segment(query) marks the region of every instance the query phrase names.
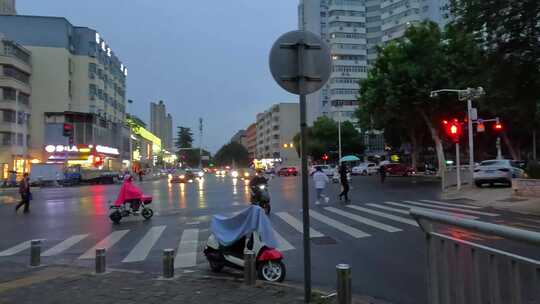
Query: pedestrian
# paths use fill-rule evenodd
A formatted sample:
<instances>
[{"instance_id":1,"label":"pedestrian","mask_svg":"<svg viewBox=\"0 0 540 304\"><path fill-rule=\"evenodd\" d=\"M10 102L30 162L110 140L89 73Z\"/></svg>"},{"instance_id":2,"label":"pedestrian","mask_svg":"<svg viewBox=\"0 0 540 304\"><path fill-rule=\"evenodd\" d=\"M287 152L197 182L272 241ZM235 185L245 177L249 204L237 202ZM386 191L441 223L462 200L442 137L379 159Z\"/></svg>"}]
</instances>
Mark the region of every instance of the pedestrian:
<instances>
[{"instance_id":1,"label":"pedestrian","mask_svg":"<svg viewBox=\"0 0 540 304\"><path fill-rule=\"evenodd\" d=\"M30 186L29 182L28 173L24 173L23 176L22 181L21 179L19 187L19 191L21 198L21 202L16 206L15 211L16 213L20 207L24 205L24 213L28 213L29 212L29 208L31 197Z\"/></svg>"},{"instance_id":2,"label":"pedestrian","mask_svg":"<svg viewBox=\"0 0 540 304\"><path fill-rule=\"evenodd\" d=\"M142 169L140 169L138 173L139 177L139 181L141 182L143 181L143 177L144 173Z\"/></svg>"},{"instance_id":3,"label":"pedestrian","mask_svg":"<svg viewBox=\"0 0 540 304\"><path fill-rule=\"evenodd\" d=\"M386 178L387 173L385 167L385 165L380 165L379 169L379 173L381 181L381 183L384 183Z\"/></svg>"},{"instance_id":4,"label":"pedestrian","mask_svg":"<svg viewBox=\"0 0 540 304\"><path fill-rule=\"evenodd\" d=\"M329 179L327 175L322 171L322 167L318 166L313 174L313 179L316 191L317 196L317 200L315 202L316 205L319 205L322 198L324 198L325 202L329 202L329 198L323 194L324 191L329 181Z\"/></svg>"},{"instance_id":5,"label":"pedestrian","mask_svg":"<svg viewBox=\"0 0 540 304\"><path fill-rule=\"evenodd\" d=\"M346 203L350 202L350 200L348 196L349 189L350 189L349 185L348 174L347 166L345 164L341 164L339 168L340 181L342 186L342 191L339 195L340 202L344 197Z\"/></svg>"}]
</instances>

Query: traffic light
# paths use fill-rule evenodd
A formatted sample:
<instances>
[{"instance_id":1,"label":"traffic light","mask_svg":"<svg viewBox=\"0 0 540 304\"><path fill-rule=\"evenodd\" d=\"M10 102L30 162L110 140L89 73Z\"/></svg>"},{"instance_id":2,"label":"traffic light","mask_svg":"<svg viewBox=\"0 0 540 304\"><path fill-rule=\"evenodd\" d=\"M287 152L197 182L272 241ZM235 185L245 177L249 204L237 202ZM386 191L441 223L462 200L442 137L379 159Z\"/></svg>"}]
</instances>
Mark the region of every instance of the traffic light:
<instances>
[{"instance_id":1,"label":"traffic light","mask_svg":"<svg viewBox=\"0 0 540 304\"><path fill-rule=\"evenodd\" d=\"M64 123L63 126L63 136L66 137L72 137L73 135L73 125L68 123Z\"/></svg>"},{"instance_id":2,"label":"traffic light","mask_svg":"<svg viewBox=\"0 0 540 304\"><path fill-rule=\"evenodd\" d=\"M503 130L503 126L499 119L500 118L497 118L493 128L496 132L501 132Z\"/></svg>"},{"instance_id":3,"label":"traffic light","mask_svg":"<svg viewBox=\"0 0 540 304\"><path fill-rule=\"evenodd\" d=\"M323 154L321 158L322 160L326 161L330 158L329 157L326 153L324 154Z\"/></svg>"},{"instance_id":4,"label":"traffic light","mask_svg":"<svg viewBox=\"0 0 540 304\"><path fill-rule=\"evenodd\" d=\"M462 131L461 124L458 119L454 119L450 121L444 120L443 123L445 130L446 134L451 138L453 142L457 143L459 140Z\"/></svg>"},{"instance_id":5,"label":"traffic light","mask_svg":"<svg viewBox=\"0 0 540 304\"><path fill-rule=\"evenodd\" d=\"M101 166L102 164L103 166L103 158L100 156L95 156L94 159L94 165L97 167Z\"/></svg>"}]
</instances>

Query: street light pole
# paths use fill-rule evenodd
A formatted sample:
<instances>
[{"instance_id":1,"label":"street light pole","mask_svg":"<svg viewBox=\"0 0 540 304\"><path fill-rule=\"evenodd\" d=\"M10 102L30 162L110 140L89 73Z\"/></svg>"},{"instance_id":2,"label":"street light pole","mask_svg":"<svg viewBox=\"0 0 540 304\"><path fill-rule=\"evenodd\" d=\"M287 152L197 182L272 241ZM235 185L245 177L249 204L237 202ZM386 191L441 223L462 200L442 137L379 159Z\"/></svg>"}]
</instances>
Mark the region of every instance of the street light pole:
<instances>
[{"instance_id":1,"label":"street light pole","mask_svg":"<svg viewBox=\"0 0 540 304\"><path fill-rule=\"evenodd\" d=\"M341 121L342 117L341 112L340 110L338 113L338 151L339 163L341 163L342 155L342 146L341 129Z\"/></svg>"},{"instance_id":2,"label":"street light pole","mask_svg":"<svg viewBox=\"0 0 540 304\"><path fill-rule=\"evenodd\" d=\"M472 96L469 95L467 100L468 126L468 130L469 152L469 169L471 181L471 186L472 184L472 180L474 172L474 148L473 131L472 110ZM460 170L460 168L457 169Z\"/></svg>"}]
</instances>

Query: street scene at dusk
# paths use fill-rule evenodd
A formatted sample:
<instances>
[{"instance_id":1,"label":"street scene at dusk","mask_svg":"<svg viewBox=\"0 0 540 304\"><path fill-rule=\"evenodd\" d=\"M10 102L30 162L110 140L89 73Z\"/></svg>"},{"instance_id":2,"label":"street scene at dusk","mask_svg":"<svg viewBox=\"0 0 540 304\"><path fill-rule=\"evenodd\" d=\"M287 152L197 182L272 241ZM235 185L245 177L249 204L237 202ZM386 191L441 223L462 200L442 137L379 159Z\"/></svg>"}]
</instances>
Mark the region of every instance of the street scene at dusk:
<instances>
[{"instance_id":1,"label":"street scene at dusk","mask_svg":"<svg viewBox=\"0 0 540 304\"><path fill-rule=\"evenodd\" d=\"M540 168L537 131L540 125L540 3L535 0L512 1L478 0L291 0L194 3L97 0L93 3L64 0L0 0L0 230L0 304L39 303L160 303L475 304L540 304Z\"/></svg>"}]
</instances>

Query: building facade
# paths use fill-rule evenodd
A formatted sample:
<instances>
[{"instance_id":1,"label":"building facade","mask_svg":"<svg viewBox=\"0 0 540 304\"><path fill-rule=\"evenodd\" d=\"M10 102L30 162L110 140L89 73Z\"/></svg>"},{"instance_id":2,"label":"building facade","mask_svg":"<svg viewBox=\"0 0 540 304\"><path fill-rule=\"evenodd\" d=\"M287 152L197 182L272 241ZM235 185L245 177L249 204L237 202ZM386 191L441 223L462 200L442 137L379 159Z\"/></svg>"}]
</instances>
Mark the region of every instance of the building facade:
<instances>
[{"instance_id":1,"label":"building facade","mask_svg":"<svg viewBox=\"0 0 540 304\"><path fill-rule=\"evenodd\" d=\"M252 160L256 158L257 150L257 124L253 122L246 130L246 141L247 149L249 154L249 158Z\"/></svg>"},{"instance_id":2,"label":"building facade","mask_svg":"<svg viewBox=\"0 0 540 304\"><path fill-rule=\"evenodd\" d=\"M130 133L125 130L126 87L127 67L123 64L100 34L95 30L85 27L73 26L66 18L33 16L5 16L0 16L0 27L8 39L15 40L32 53L32 76L29 81L32 88L29 145L31 154L36 156L41 155L40 161L46 162L47 155L43 152L45 146L68 144L68 139L60 135L64 123L73 124L73 145L98 145L122 150L129 139L124 137ZM130 154L122 151L115 163L122 163L121 155Z\"/></svg>"},{"instance_id":3,"label":"building facade","mask_svg":"<svg viewBox=\"0 0 540 304\"><path fill-rule=\"evenodd\" d=\"M157 135L162 141L164 149L171 151L173 148L172 121L172 116L169 114L167 114L166 107L163 101L159 101L158 103L150 103L150 112L151 116L150 127L151 132Z\"/></svg>"},{"instance_id":4,"label":"building facade","mask_svg":"<svg viewBox=\"0 0 540 304\"><path fill-rule=\"evenodd\" d=\"M300 132L298 120L299 114L299 103L279 103L274 105L264 112L257 115L257 126L256 133L257 147L256 158L260 160L265 159L271 159L284 165L299 165L299 157L293 142L293 137Z\"/></svg>"},{"instance_id":5,"label":"building facade","mask_svg":"<svg viewBox=\"0 0 540 304\"><path fill-rule=\"evenodd\" d=\"M146 124L140 119L134 116L131 116L126 119L127 124L131 130L130 142L131 148L131 162L129 168L132 172L146 171L155 168L159 163L159 157L165 157L162 153L162 144L161 140L158 136L146 129Z\"/></svg>"},{"instance_id":6,"label":"building facade","mask_svg":"<svg viewBox=\"0 0 540 304\"><path fill-rule=\"evenodd\" d=\"M16 9L16 0L0 0L0 15L15 15L17 14Z\"/></svg>"},{"instance_id":7,"label":"building facade","mask_svg":"<svg viewBox=\"0 0 540 304\"><path fill-rule=\"evenodd\" d=\"M31 158L28 148L29 127L31 89L32 65L30 51L19 45L14 41L6 39L0 33L0 110L1 114L0 133L0 164L2 171L2 179L8 178L9 172L14 171L20 174L28 171L29 161Z\"/></svg>"}]
</instances>

